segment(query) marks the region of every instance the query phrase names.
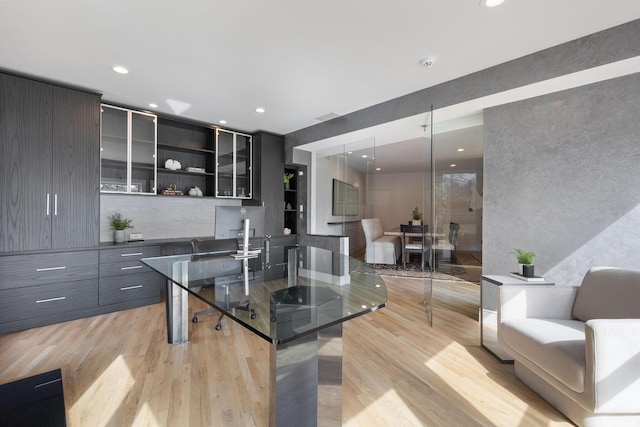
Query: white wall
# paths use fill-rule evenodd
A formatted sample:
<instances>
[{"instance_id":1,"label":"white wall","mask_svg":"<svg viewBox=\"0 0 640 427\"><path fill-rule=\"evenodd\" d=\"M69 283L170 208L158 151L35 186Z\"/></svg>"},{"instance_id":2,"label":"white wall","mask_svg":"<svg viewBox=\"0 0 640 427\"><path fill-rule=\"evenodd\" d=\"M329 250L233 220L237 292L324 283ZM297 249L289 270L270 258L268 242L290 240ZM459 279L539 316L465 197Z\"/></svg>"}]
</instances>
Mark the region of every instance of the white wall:
<instances>
[{"instance_id":1,"label":"white wall","mask_svg":"<svg viewBox=\"0 0 640 427\"><path fill-rule=\"evenodd\" d=\"M366 195L366 181L364 176L332 157L319 156L314 154L312 161L314 174L312 181L315 189L311 194L311 205L309 210L310 220L309 234L326 235L346 235L345 229L340 225L329 225L328 222L356 221L366 217L365 199ZM352 184L359 189L359 214L355 216L332 216L333 178ZM349 236L351 240L350 249L359 247L361 238L357 233Z\"/></svg>"}]
</instances>

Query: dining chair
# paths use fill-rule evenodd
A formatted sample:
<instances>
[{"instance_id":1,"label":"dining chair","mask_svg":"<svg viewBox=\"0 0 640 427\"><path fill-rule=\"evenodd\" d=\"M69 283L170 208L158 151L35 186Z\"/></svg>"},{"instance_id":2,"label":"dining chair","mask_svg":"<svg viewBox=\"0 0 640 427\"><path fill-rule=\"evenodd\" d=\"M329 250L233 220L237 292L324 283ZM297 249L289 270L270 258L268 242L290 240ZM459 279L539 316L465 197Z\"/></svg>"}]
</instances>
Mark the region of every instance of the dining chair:
<instances>
[{"instance_id":1,"label":"dining chair","mask_svg":"<svg viewBox=\"0 0 640 427\"><path fill-rule=\"evenodd\" d=\"M362 219L361 223L366 242L365 255L365 262L373 264L390 264L395 265L398 257L401 251L401 244L399 236L387 236L385 235L379 218L372 218L368 219Z\"/></svg>"},{"instance_id":2,"label":"dining chair","mask_svg":"<svg viewBox=\"0 0 640 427\"><path fill-rule=\"evenodd\" d=\"M429 256L430 252L430 243L427 239L426 236L428 225L403 225L400 226L402 234L402 252L403 268L406 268L406 262L410 253L420 253L421 257L421 271L424 271L425 265L425 258Z\"/></svg>"},{"instance_id":3,"label":"dining chair","mask_svg":"<svg viewBox=\"0 0 640 427\"><path fill-rule=\"evenodd\" d=\"M460 227L458 223L451 222L449 227L449 231L447 239L439 239L433 247L433 249L435 252L435 262L436 268L438 265L438 252L442 253L445 251L449 251L450 255L450 259L453 264L457 262L456 252L457 242L457 238Z\"/></svg>"}]
</instances>

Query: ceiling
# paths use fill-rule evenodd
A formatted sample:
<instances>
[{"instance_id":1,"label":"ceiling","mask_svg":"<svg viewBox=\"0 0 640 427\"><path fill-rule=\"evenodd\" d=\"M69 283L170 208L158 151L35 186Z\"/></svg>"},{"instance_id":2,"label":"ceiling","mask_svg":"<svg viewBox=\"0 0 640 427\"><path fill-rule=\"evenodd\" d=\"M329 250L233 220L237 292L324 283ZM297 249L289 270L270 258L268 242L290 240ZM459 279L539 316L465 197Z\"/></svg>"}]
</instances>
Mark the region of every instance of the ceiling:
<instances>
[{"instance_id":1,"label":"ceiling","mask_svg":"<svg viewBox=\"0 0 640 427\"><path fill-rule=\"evenodd\" d=\"M0 0L0 68L100 92L106 101L214 124L224 118L227 127L248 132L262 130L284 134L319 123L318 118L332 113L342 115L568 41L639 18L640 2L636 0L549 0L527 1L508 0L498 8L480 7L479 0L440 1L432 0L404 0L392 4L386 0L311 1L307 0L192 0L183 2L156 0ZM113 73L112 66L121 65L131 70L126 76ZM436 61L430 69L420 65L421 60L428 57ZM265 114L255 113L256 106L266 108ZM150 109L148 103L156 103L158 108Z\"/></svg>"}]
</instances>

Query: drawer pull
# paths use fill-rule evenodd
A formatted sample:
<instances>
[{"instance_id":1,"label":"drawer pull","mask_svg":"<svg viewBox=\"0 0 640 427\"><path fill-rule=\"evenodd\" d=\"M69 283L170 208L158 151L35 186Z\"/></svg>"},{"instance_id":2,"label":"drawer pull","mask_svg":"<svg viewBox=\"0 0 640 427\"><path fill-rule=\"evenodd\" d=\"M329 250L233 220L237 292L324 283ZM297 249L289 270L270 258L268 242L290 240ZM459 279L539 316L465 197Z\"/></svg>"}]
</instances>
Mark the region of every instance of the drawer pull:
<instances>
[{"instance_id":1,"label":"drawer pull","mask_svg":"<svg viewBox=\"0 0 640 427\"><path fill-rule=\"evenodd\" d=\"M134 289L142 288L143 286L141 285L137 285L135 286L123 287L119 289L122 291L124 291Z\"/></svg>"},{"instance_id":2,"label":"drawer pull","mask_svg":"<svg viewBox=\"0 0 640 427\"><path fill-rule=\"evenodd\" d=\"M50 271L57 270L61 270L66 269L66 266L60 266L58 267L38 268L36 270L37 272Z\"/></svg>"},{"instance_id":3,"label":"drawer pull","mask_svg":"<svg viewBox=\"0 0 640 427\"><path fill-rule=\"evenodd\" d=\"M136 253L131 253L123 254L119 255L122 257L137 256L143 255L143 252L140 252Z\"/></svg>"},{"instance_id":4,"label":"drawer pull","mask_svg":"<svg viewBox=\"0 0 640 427\"><path fill-rule=\"evenodd\" d=\"M43 303L57 301L64 300L67 298L63 296L64 297L59 297L47 299L41 300L37 300L36 303Z\"/></svg>"},{"instance_id":5,"label":"drawer pull","mask_svg":"<svg viewBox=\"0 0 640 427\"><path fill-rule=\"evenodd\" d=\"M141 265L139 265L137 266L121 267L121 270L126 270L139 269L145 267Z\"/></svg>"}]
</instances>

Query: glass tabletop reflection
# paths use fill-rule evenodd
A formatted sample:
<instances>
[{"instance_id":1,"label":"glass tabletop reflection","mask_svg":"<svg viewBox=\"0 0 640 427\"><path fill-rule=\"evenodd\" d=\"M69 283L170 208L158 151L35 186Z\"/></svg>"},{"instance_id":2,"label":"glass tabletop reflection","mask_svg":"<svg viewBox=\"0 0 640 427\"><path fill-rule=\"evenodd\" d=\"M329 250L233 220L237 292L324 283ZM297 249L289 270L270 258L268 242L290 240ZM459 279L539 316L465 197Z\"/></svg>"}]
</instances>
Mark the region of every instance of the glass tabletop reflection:
<instances>
[{"instance_id":1,"label":"glass tabletop reflection","mask_svg":"<svg viewBox=\"0 0 640 427\"><path fill-rule=\"evenodd\" d=\"M265 251L245 257L227 253L204 253L147 258L141 259L144 263L190 293L270 342L280 344L386 306L387 297L386 288L382 280L369 265L346 255L315 247L297 246L278 251Z\"/></svg>"}]
</instances>

